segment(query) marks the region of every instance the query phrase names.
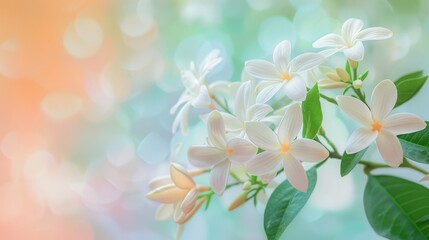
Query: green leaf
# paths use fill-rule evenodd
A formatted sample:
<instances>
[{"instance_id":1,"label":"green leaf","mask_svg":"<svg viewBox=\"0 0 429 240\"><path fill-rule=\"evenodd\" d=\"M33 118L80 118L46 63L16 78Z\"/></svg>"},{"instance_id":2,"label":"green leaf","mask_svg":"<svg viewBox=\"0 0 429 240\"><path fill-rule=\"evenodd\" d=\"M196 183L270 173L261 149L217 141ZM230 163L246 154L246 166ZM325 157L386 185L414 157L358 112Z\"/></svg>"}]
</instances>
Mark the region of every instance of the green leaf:
<instances>
[{"instance_id":1,"label":"green leaf","mask_svg":"<svg viewBox=\"0 0 429 240\"><path fill-rule=\"evenodd\" d=\"M352 78L351 68L350 65L349 61L346 61L346 65L345 68L347 73L349 74L350 78Z\"/></svg>"},{"instance_id":2,"label":"green leaf","mask_svg":"<svg viewBox=\"0 0 429 240\"><path fill-rule=\"evenodd\" d=\"M318 85L319 84L315 84L311 90L307 94L306 100L302 102L303 122L303 137L313 139L317 134L317 133L321 127L323 118L320 101L320 97Z\"/></svg>"},{"instance_id":3,"label":"green leaf","mask_svg":"<svg viewBox=\"0 0 429 240\"><path fill-rule=\"evenodd\" d=\"M420 131L413 133L401 135L398 136L403 149L403 153L405 157L409 159L417 162L429 164L429 122L426 122L426 128Z\"/></svg>"},{"instance_id":4,"label":"green leaf","mask_svg":"<svg viewBox=\"0 0 429 240\"><path fill-rule=\"evenodd\" d=\"M342 177L345 176L353 170L354 168L362 158L365 153L367 149L367 148L364 149L354 154L350 154L344 153L342 158L341 160L340 173Z\"/></svg>"},{"instance_id":5,"label":"green leaf","mask_svg":"<svg viewBox=\"0 0 429 240\"><path fill-rule=\"evenodd\" d=\"M398 79L399 80L394 81L398 91L398 98L395 107L397 107L401 105L409 100L415 95L417 94L427 80L428 76L423 76L422 77L423 73L422 71L418 71L403 76Z\"/></svg>"},{"instance_id":6,"label":"green leaf","mask_svg":"<svg viewBox=\"0 0 429 240\"><path fill-rule=\"evenodd\" d=\"M307 202L315 186L317 179L317 172L315 168L311 168L307 173L309 184L308 191L304 193L296 189L286 180L275 189L268 201L264 215L264 227L268 240L276 240L280 238L288 226Z\"/></svg>"},{"instance_id":7,"label":"green leaf","mask_svg":"<svg viewBox=\"0 0 429 240\"><path fill-rule=\"evenodd\" d=\"M395 81L402 81L407 79L418 78L423 76L423 71L417 71L415 72L409 73L400 77L400 78Z\"/></svg>"},{"instance_id":8,"label":"green leaf","mask_svg":"<svg viewBox=\"0 0 429 240\"><path fill-rule=\"evenodd\" d=\"M375 176L369 175L364 194L364 205L367 218L373 229L380 235L390 239L409 239L418 240L429 239L429 223L428 219L429 213L429 189L413 182L396 177L390 176Z\"/></svg>"},{"instance_id":9,"label":"green leaf","mask_svg":"<svg viewBox=\"0 0 429 240\"><path fill-rule=\"evenodd\" d=\"M360 76L359 76L358 80L359 79L363 81L365 80L369 72L370 71L367 71Z\"/></svg>"}]
</instances>

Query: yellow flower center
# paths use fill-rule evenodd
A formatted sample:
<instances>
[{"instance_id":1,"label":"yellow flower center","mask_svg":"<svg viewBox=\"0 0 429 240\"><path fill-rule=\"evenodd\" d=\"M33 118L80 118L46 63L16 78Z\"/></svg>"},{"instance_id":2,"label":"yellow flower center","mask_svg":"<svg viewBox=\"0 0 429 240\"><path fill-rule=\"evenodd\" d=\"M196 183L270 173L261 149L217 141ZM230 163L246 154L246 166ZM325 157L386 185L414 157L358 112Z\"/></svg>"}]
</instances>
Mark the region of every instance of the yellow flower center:
<instances>
[{"instance_id":1,"label":"yellow flower center","mask_svg":"<svg viewBox=\"0 0 429 240\"><path fill-rule=\"evenodd\" d=\"M380 132L382 128L382 124L380 122L376 121L372 123L371 127L371 131L375 131Z\"/></svg>"},{"instance_id":2,"label":"yellow flower center","mask_svg":"<svg viewBox=\"0 0 429 240\"><path fill-rule=\"evenodd\" d=\"M280 149L281 153L285 154L288 153L289 149L289 144L287 143L283 143L282 145L281 143Z\"/></svg>"},{"instance_id":3,"label":"yellow flower center","mask_svg":"<svg viewBox=\"0 0 429 240\"><path fill-rule=\"evenodd\" d=\"M226 152L227 155L231 155L234 154L234 150L232 149L227 149Z\"/></svg>"},{"instance_id":4,"label":"yellow flower center","mask_svg":"<svg viewBox=\"0 0 429 240\"><path fill-rule=\"evenodd\" d=\"M292 79L292 76L290 74L286 73L285 73L280 76L283 81L288 81Z\"/></svg>"}]
</instances>

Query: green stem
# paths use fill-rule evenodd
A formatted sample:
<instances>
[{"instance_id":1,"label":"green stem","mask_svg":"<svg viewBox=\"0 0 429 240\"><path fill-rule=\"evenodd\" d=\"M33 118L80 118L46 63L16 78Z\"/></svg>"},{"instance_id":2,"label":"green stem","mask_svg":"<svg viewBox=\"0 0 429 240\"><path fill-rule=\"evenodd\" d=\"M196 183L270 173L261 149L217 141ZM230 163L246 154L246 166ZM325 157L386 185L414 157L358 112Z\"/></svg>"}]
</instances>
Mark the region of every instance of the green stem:
<instances>
[{"instance_id":1,"label":"green stem","mask_svg":"<svg viewBox=\"0 0 429 240\"><path fill-rule=\"evenodd\" d=\"M212 96L212 99L216 102L219 107L220 107L226 112L231 114L231 112L228 108L228 107L225 106L216 96Z\"/></svg>"},{"instance_id":2,"label":"green stem","mask_svg":"<svg viewBox=\"0 0 429 240\"><path fill-rule=\"evenodd\" d=\"M428 174L428 171L426 171L416 166L411 164L406 158L403 158L403 163L399 166L402 167L409 168L419 172L426 175Z\"/></svg>"},{"instance_id":3,"label":"green stem","mask_svg":"<svg viewBox=\"0 0 429 240\"><path fill-rule=\"evenodd\" d=\"M320 97L333 104L338 105L335 99L329 97L325 95L320 93Z\"/></svg>"}]
</instances>

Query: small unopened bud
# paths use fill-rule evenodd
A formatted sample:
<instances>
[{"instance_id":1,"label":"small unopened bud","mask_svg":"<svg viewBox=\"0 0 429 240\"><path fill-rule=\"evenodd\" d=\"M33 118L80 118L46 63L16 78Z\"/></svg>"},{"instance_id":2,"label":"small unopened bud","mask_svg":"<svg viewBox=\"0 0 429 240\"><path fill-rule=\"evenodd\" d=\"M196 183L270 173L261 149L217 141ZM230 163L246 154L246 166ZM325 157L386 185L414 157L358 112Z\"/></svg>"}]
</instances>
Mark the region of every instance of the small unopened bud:
<instances>
[{"instance_id":1,"label":"small unopened bud","mask_svg":"<svg viewBox=\"0 0 429 240\"><path fill-rule=\"evenodd\" d=\"M247 196L248 192L246 191L242 193L230 204L229 208L228 206L228 211L231 211L235 209L244 204L247 200Z\"/></svg>"},{"instance_id":2,"label":"small unopened bud","mask_svg":"<svg viewBox=\"0 0 429 240\"><path fill-rule=\"evenodd\" d=\"M326 76L330 79L334 81L339 81L341 78L335 73L327 73Z\"/></svg>"},{"instance_id":3,"label":"small unopened bud","mask_svg":"<svg viewBox=\"0 0 429 240\"><path fill-rule=\"evenodd\" d=\"M246 191L250 189L252 185L250 181L246 181L242 186L242 190Z\"/></svg>"},{"instance_id":4,"label":"small unopened bud","mask_svg":"<svg viewBox=\"0 0 429 240\"><path fill-rule=\"evenodd\" d=\"M341 78L340 79L346 82L348 82L350 80L350 76L349 75L343 68L337 67L336 70L337 75Z\"/></svg>"},{"instance_id":5,"label":"small unopened bud","mask_svg":"<svg viewBox=\"0 0 429 240\"><path fill-rule=\"evenodd\" d=\"M362 88L363 84L364 83L360 80L356 80L353 82L353 86L355 89L359 89Z\"/></svg>"}]
</instances>

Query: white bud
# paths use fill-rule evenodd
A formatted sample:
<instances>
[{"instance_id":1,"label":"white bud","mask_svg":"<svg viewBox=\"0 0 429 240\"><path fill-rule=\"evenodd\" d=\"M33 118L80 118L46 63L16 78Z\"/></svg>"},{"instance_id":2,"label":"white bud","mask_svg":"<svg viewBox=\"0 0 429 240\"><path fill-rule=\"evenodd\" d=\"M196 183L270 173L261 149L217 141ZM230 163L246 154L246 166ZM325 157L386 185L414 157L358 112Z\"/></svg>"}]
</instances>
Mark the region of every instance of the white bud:
<instances>
[{"instance_id":1,"label":"white bud","mask_svg":"<svg viewBox=\"0 0 429 240\"><path fill-rule=\"evenodd\" d=\"M363 84L364 83L360 80L356 80L353 82L353 86L355 89L359 89L362 88Z\"/></svg>"}]
</instances>

